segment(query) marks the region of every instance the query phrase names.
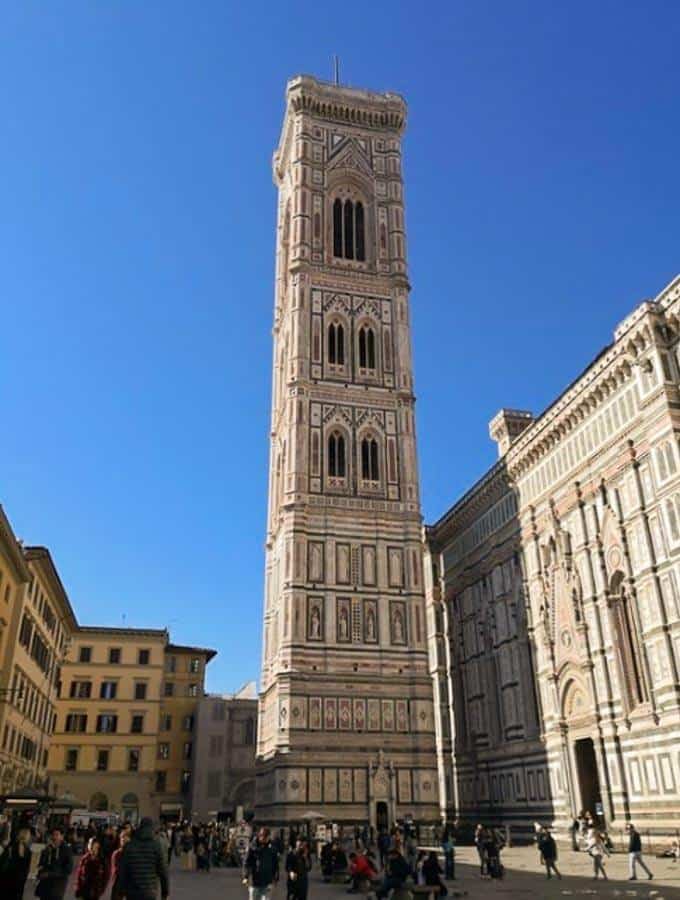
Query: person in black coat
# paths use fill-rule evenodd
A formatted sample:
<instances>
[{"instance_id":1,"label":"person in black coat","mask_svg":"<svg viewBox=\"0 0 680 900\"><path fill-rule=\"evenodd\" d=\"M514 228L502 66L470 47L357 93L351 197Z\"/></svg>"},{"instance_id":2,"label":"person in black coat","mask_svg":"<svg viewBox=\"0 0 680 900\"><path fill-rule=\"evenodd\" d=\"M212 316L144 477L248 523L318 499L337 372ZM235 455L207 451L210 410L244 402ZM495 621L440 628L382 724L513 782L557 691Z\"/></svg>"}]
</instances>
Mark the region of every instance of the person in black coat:
<instances>
[{"instance_id":1,"label":"person in black coat","mask_svg":"<svg viewBox=\"0 0 680 900\"><path fill-rule=\"evenodd\" d=\"M441 877L442 871L435 851L431 851L423 863L422 868L422 872L425 885L430 886L439 886L439 896L446 896L448 892L446 887Z\"/></svg>"},{"instance_id":2,"label":"person in black coat","mask_svg":"<svg viewBox=\"0 0 680 900\"><path fill-rule=\"evenodd\" d=\"M558 870L556 865L557 855L557 845L548 828L544 827L539 833L538 838L538 847L542 861L546 868L547 879L551 878L551 870L554 871L558 879L561 879L561 875Z\"/></svg>"},{"instance_id":3,"label":"person in black coat","mask_svg":"<svg viewBox=\"0 0 680 900\"><path fill-rule=\"evenodd\" d=\"M51 834L50 841L41 854L38 865L37 876L38 881L34 895L44 900L63 900L66 890L68 880L73 868L73 854L71 848L64 840L64 834L61 828L54 828Z\"/></svg>"},{"instance_id":4,"label":"person in black coat","mask_svg":"<svg viewBox=\"0 0 680 900\"><path fill-rule=\"evenodd\" d=\"M30 831L23 828L12 842L8 838L0 843L0 896L5 900L22 900L25 885L30 869L32 853L30 847Z\"/></svg>"},{"instance_id":5,"label":"person in black coat","mask_svg":"<svg viewBox=\"0 0 680 900\"><path fill-rule=\"evenodd\" d=\"M145 817L141 821L139 826L121 854L118 871L118 881L122 895L128 900L145 900L156 897L160 883L161 898L166 898L169 893L169 882L166 856L154 835L153 824L151 818Z\"/></svg>"}]
</instances>

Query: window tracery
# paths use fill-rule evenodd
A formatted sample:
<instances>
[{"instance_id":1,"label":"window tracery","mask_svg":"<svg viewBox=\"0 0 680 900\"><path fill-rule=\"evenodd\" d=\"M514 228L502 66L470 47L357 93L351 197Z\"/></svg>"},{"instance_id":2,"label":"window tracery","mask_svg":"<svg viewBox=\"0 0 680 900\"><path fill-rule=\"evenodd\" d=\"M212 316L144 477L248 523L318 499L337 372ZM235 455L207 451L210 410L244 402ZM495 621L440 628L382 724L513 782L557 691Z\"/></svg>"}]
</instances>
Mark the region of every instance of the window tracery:
<instances>
[{"instance_id":1,"label":"window tracery","mask_svg":"<svg viewBox=\"0 0 680 900\"><path fill-rule=\"evenodd\" d=\"M333 201L333 256L338 258L362 262L366 261L365 220L365 212L363 203L359 200L355 201L348 198L343 201L339 196Z\"/></svg>"}]
</instances>

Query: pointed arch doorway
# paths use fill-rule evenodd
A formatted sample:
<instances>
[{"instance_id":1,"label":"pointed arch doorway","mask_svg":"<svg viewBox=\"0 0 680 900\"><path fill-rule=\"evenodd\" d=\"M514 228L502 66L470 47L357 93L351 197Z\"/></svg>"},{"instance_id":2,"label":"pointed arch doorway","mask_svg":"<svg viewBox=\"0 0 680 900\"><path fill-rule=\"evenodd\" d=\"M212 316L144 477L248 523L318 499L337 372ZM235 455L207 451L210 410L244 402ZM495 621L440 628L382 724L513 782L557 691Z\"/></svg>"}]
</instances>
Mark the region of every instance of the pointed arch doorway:
<instances>
[{"instance_id":1,"label":"pointed arch doorway","mask_svg":"<svg viewBox=\"0 0 680 900\"><path fill-rule=\"evenodd\" d=\"M600 825L604 825L604 809L601 785L602 785L598 754L593 735L597 733L595 710L588 686L580 678L568 675L562 698L562 714L569 774L568 778L571 814L589 813Z\"/></svg>"}]
</instances>

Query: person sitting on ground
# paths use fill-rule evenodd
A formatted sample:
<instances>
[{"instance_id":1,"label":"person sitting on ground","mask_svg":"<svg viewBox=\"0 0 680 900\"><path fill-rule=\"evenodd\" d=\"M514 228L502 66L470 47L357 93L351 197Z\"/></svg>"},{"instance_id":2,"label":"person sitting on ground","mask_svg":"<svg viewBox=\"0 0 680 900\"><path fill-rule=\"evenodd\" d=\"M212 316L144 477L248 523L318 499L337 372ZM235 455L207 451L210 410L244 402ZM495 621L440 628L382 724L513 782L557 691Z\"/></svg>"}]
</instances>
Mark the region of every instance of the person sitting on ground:
<instances>
[{"instance_id":1,"label":"person sitting on ground","mask_svg":"<svg viewBox=\"0 0 680 900\"><path fill-rule=\"evenodd\" d=\"M393 847L389 853L385 869L385 873L382 885L376 892L378 899L388 897L393 889L403 888L406 881L410 874L410 872L408 864L397 847Z\"/></svg>"},{"instance_id":2,"label":"person sitting on ground","mask_svg":"<svg viewBox=\"0 0 680 900\"><path fill-rule=\"evenodd\" d=\"M422 872L424 879L424 885L432 887L439 886L439 897L447 896L448 891L441 877L443 873L438 860L436 851L431 851L422 865Z\"/></svg>"},{"instance_id":3,"label":"person sitting on ground","mask_svg":"<svg viewBox=\"0 0 680 900\"><path fill-rule=\"evenodd\" d=\"M358 853L352 852L349 856L351 883L348 893L355 893L359 891L362 885L372 880L377 877L377 873L369 858L368 853Z\"/></svg>"}]
</instances>

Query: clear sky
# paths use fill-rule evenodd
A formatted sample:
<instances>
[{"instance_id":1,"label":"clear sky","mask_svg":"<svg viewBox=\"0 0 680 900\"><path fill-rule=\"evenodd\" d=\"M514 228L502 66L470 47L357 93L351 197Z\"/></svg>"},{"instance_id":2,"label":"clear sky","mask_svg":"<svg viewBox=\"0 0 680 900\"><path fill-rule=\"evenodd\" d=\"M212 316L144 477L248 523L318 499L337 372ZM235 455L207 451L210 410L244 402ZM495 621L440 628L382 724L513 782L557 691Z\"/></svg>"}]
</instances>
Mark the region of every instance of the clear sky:
<instances>
[{"instance_id":1,"label":"clear sky","mask_svg":"<svg viewBox=\"0 0 680 900\"><path fill-rule=\"evenodd\" d=\"M229 691L259 674L270 394L275 204L270 163L280 130L286 79L302 71L329 79L332 53L339 53L344 83L405 94L410 108L405 164L420 462L425 518L436 519L496 457L486 426L501 405L542 410L611 338L615 325L643 298L653 296L680 271L680 5L676 2L436 2L428 3L107 2L9 0L0 10L0 498L20 538L50 547L82 623L169 627L176 641L216 647L220 653L210 667L209 689Z\"/></svg>"}]
</instances>

